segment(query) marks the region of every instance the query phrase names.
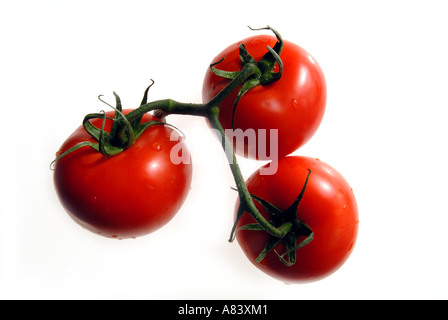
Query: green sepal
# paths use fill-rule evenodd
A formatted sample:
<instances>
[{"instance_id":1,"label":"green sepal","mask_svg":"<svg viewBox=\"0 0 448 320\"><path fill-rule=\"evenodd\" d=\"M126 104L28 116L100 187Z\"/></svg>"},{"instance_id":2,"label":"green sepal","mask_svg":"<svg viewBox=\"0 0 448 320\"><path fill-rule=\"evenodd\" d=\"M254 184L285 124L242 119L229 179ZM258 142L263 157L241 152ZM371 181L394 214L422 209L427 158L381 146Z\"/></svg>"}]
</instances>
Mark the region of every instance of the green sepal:
<instances>
[{"instance_id":1,"label":"green sepal","mask_svg":"<svg viewBox=\"0 0 448 320\"><path fill-rule=\"evenodd\" d=\"M285 210L284 214L286 215L287 219L293 220L295 218L298 207L302 199L304 194L311 174L311 170L309 169L308 168L308 173L303 186L299 194L296 198L295 200L289 208Z\"/></svg>"},{"instance_id":2,"label":"green sepal","mask_svg":"<svg viewBox=\"0 0 448 320\"><path fill-rule=\"evenodd\" d=\"M309 244L314 238L314 234L312 230L308 225L297 218L297 211L300 203L304 195L312 171L308 168L308 173L303 186L299 194L291 205L285 210L280 209L268 201L251 193L252 200L259 202L264 207L271 217L270 223L276 227L285 231L285 236L282 238L270 235L268 240L263 249L257 257L255 262L259 263L273 250L281 262L287 266L293 266L296 262L297 254L297 250ZM242 226L235 231L238 232L243 230L250 231L266 231L259 223L251 223ZM274 248L282 242L284 243L286 250L283 254L279 254ZM307 237L298 244L297 239L300 235ZM238 216L245 212L240 204ZM235 222L234 229L236 226L237 222Z\"/></svg>"},{"instance_id":3,"label":"green sepal","mask_svg":"<svg viewBox=\"0 0 448 320\"><path fill-rule=\"evenodd\" d=\"M245 208L241 203L238 208L236 218L232 227L231 233L230 235L229 242L233 242L235 238L237 230L237 226L241 218L245 211Z\"/></svg>"},{"instance_id":4,"label":"green sepal","mask_svg":"<svg viewBox=\"0 0 448 320\"><path fill-rule=\"evenodd\" d=\"M100 147L99 150L104 156L108 156L109 157L117 155L125 150L124 148L116 147L110 144L100 143L99 142Z\"/></svg>"},{"instance_id":5,"label":"green sepal","mask_svg":"<svg viewBox=\"0 0 448 320\"><path fill-rule=\"evenodd\" d=\"M251 194L251 197L262 205L267 211L270 215L273 220L276 220L280 218L282 213L282 210L281 210L269 202L253 194Z\"/></svg>"},{"instance_id":6,"label":"green sepal","mask_svg":"<svg viewBox=\"0 0 448 320\"><path fill-rule=\"evenodd\" d=\"M97 151L101 152L105 156L113 156L118 154L123 151L127 147L116 146L111 143L118 133L116 131L113 135L109 133L104 130L106 119L113 120L116 124L116 115L121 113L121 111L117 110L114 118L107 117L105 113L93 113L86 115L83 121L83 125L85 130L98 142L98 149ZM102 118L103 120L101 128L98 128L89 121L96 118ZM133 131L132 129L130 136L131 138L127 140L127 143L133 143L132 139L134 138ZM114 129L117 131L117 128Z\"/></svg>"},{"instance_id":7,"label":"green sepal","mask_svg":"<svg viewBox=\"0 0 448 320\"><path fill-rule=\"evenodd\" d=\"M252 224L248 224L244 225L237 229L237 231L245 230L254 231L265 231L265 229L258 223L254 223Z\"/></svg>"},{"instance_id":8,"label":"green sepal","mask_svg":"<svg viewBox=\"0 0 448 320\"><path fill-rule=\"evenodd\" d=\"M276 251L274 249L274 251L282 263L283 263L287 266L291 266L295 264L296 260L296 252L301 248L309 244L314 238L314 234L312 231L304 240L297 244L296 243L296 238L293 238L289 240L287 238L285 242L286 248L286 252L281 255ZM286 255L288 256L288 260L284 259L285 254Z\"/></svg>"},{"instance_id":9,"label":"green sepal","mask_svg":"<svg viewBox=\"0 0 448 320\"><path fill-rule=\"evenodd\" d=\"M283 239L272 236L270 236L264 248L257 257L255 261L256 263L260 263L277 245L281 243L282 240Z\"/></svg>"},{"instance_id":10,"label":"green sepal","mask_svg":"<svg viewBox=\"0 0 448 320\"><path fill-rule=\"evenodd\" d=\"M284 42L280 34L268 25L267 27L258 29L249 28L252 30L270 30L275 34L277 41L273 48L267 45L267 51L261 59L257 61L252 57L243 43L239 44L239 52L242 69L246 64L253 64L258 71L246 80L239 91L234 102L232 117L232 128L234 125L234 120L237 106L242 97L250 90L260 85L266 85L279 80L281 78L283 71L283 64L280 55L284 46ZM217 62L210 65L211 71L216 75L223 78L231 80L235 79L241 71L226 71L215 68L215 66L222 62L226 57ZM273 71L277 63L279 67L278 73Z\"/></svg>"},{"instance_id":11,"label":"green sepal","mask_svg":"<svg viewBox=\"0 0 448 320\"><path fill-rule=\"evenodd\" d=\"M50 169L52 169L53 171L56 162L61 158L81 148L86 147L90 147L97 151L99 151L99 145L100 144L89 141L84 141L75 145L60 155L55 158L50 164Z\"/></svg>"},{"instance_id":12,"label":"green sepal","mask_svg":"<svg viewBox=\"0 0 448 320\"><path fill-rule=\"evenodd\" d=\"M259 78L251 78L244 82L244 83L242 87L239 91L235 100L234 103L232 114L232 129L234 126L234 120L236 112L236 109L240 100L246 93L260 84L260 82Z\"/></svg>"},{"instance_id":13,"label":"green sepal","mask_svg":"<svg viewBox=\"0 0 448 320\"><path fill-rule=\"evenodd\" d=\"M239 49L241 65L243 66L248 63L257 64L257 61L252 57L243 43L239 44Z\"/></svg>"},{"instance_id":14,"label":"green sepal","mask_svg":"<svg viewBox=\"0 0 448 320\"><path fill-rule=\"evenodd\" d=\"M140 104L140 107L148 103L148 95L149 89L153 86L155 82L151 78L151 84L145 89L144 94L142 100ZM143 116L143 114L140 115L133 120L132 119L131 124L134 128L138 126L139 126ZM138 137L141 133L139 135L136 131L135 135Z\"/></svg>"},{"instance_id":15,"label":"green sepal","mask_svg":"<svg viewBox=\"0 0 448 320\"><path fill-rule=\"evenodd\" d=\"M263 73L272 71L276 63L281 63L280 55L283 50L284 46L284 42L279 32L269 26L266 27L255 29L248 27L254 31L264 30L268 30L272 31L275 35L277 39L277 41L273 48L268 47L268 52L260 60L258 64L259 67L262 72Z\"/></svg>"},{"instance_id":16,"label":"green sepal","mask_svg":"<svg viewBox=\"0 0 448 320\"><path fill-rule=\"evenodd\" d=\"M93 125L90 121L92 119L103 118L105 117L105 113L91 113L87 115L84 118L82 123L84 128L87 132L88 134L92 136L92 138L99 142L101 134L101 129ZM112 120L114 119L112 118L106 118Z\"/></svg>"},{"instance_id":17,"label":"green sepal","mask_svg":"<svg viewBox=\"0 0 448 320\"><path fill-rule=\"evenodd\" d=\"M268 50L274 58L275 59L275 63L273 65L269 65L271 71L274 67L276 62L279 66L279 71L277 72L262 72L260 79L260 83L263 84L268 84L272 82L278 81L281 77L283 73L284 66L279 54L272 48L268 46L267 47ZM257 66L259 67L261 71L260 64Z\"/></svg>"},{"instance_id":18,"label":"green sepal","mask_svg":"<svg viewBox=\"0 0 448 320\"><path fill-rule=\"evenodd\" d=\"M224 58L217 62L210 65L209 67L212 72L216 75L220 77L225 78L230 80L234 80L238 75L241 72L239 71L226 71L215 68L215 66L221 63L225 58L224 56Z\"/></svg>"},{"instance_id":19,"label":"green sepal","mask_svg":"<svg viewBox=\"0 0 448 320\"><path fill-rule=\"evenodd\" d=\"M148 94L149 90L154 84L155 83L154 80L151 79L151 83L152 82L146 89L145 88L144 95L140 104L140 106L144 105L148 103Z\"/></svg>"},{"instance_id":20,"label":"green sepal","mask_svg":"<svg viewBox=\"0 0 448 320\"><path fill-rule=\"evenodd\" d=\"M110 131L111 136L115 136L117 130L118 124L118 119L122 114L122 106L120 97L115 93L117 92L113 92L114 95L116 100L116 107L114 108L116 111L114 115L114 120L112 126L111 133Z\"/></svg>"}]
</instances>

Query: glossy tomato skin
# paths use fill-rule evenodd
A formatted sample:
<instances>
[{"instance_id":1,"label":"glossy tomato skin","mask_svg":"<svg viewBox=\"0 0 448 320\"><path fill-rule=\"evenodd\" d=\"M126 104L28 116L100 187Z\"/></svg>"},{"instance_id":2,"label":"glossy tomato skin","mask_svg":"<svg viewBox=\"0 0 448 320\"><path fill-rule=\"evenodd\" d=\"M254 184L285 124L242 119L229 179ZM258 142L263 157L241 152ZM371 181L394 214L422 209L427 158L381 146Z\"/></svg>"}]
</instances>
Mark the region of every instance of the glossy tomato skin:
<instances>
[{"instance_id":1,"label":"glossy tomato skin","mask_svg":"<svg viewBox=\"0 0 448 320\"><path fill-rule=\"evenodd\" d=\"M317 159L306 157L290 156L280 160L278 170L275 175L260 175L259 170L252 174L247 181L247 185L250 192L268 201L283 210L288 208L295 200L303 187L309 168L311 172L305 192L297 211L298 218L309 226L314 233L314 238L309 244L297 250L296 263L292 266L286 266L280 261L275 253L271 251L261 263L256 263L255 259L264 247L269 235L263 231L252 231L242 230L237 233L237 241L250 261L258 268L270 276L289 284L315 281L323 278L331 274L341 267L353 251L358 232L358 210L354 193L342 175L329 165ZM253 218L245 212L238 226L254 222ZM276 247L277 252L282 254L285 250L283 243ZM267 217L266 211L257 203L260 213Z\"/></svg>"},{"instance_id":2,"label":"glossy tomato skin","mask_svg":"<svg viewBox=\"0 0 448 320\"><path fill-rule=\"evenodd\" d=\"M121 239L134 238L145 235L158 229L171 220L181 207L190 190L192 171L191 161L187 163L174 164L170 158L170 150L180 142L183 151L189 154L183 158L191 158L183 141L177 141L181 136L170 127L163 125L154 125L143 133L132 147L113 157L105 157L91 148L84 147L59 159L55 164L54 183L59 199L71 218L86 229L102 236ZM94 141L81 125L64 143L58 153L62 153L80 141ZM146 113L141 121L159 120ZM101 127L102 119L96 119L91 121L96 127ZM112 121L107 120L105 131L110 131ZM176 141L169 141L172 132ZM114 112L108 112L108 116L113 117Z\"/></svg>"},{"instance_id":3,"label":"glossy tomato skin","mask_svg":"<svg viewBox=\"0 0 448 320\"><path fill-rule=\"evenodd\" d=\"M260 129L267 129L267 141L270 141L270 129L278 129L278 155L282 157L290 154L305 144L315 133L320 125L324 115L326 104L327 93L325 77L319 65L313 57L301 47L286 40L281 56L284 66L284 70L281 79L267 85L255 87L245 94L238 104L235 115L234 124L232 129L232 116L234 103L237 91L227 97L221 105L219 119L224 129L231 129L254 130L257 134ZM216 68L227 71L241 71L241 66L238 46L242 41L254 59L258 61L267 51L267 45L273 47L277 41L274 36L260 35L245 39L228 47L213 59L212 64L224 58L224 59ZM204 103L208 102L222 90L230 81L214 74L208 69L203 82L202 97ZM236 153L248 157L262 159L271 159L269 142L265 152L257 152L257 157L252 157L248 152L248 140L243 147L235 146Z\"/></svg>"}]
</instances>

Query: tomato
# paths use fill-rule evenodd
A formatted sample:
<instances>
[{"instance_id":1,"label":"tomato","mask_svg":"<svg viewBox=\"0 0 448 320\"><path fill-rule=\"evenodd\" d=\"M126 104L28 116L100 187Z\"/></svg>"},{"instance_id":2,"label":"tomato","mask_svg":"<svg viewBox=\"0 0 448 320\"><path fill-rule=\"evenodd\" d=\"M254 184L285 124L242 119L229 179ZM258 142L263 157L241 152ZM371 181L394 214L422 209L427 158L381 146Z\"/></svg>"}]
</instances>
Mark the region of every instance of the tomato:
<instances>
[{"instance_id":1,"label":"tomato","mask_svg":"<svg viewBox=\"0 0 448 320\"><path fill-rule=\"evenodd\" d=\"M353 192L344 177L333 168L320 160L308 157L289 156L280 160L278 164L278 171L273 175L260 175L260 169L253 173L246 182L249 192L267 201L283 211L289 208L302 190L307 174L311 171L303 196L297 208L297 218L308 225L314 234L314 239L310 242L296 251L296 261L294 265L288 266L281 262L278 256L274 251L270 251L261 262L254 262L267 243L269 236L266 231L242 230L237 232L236 239L250 261L258 268L270 276L287 283L296 283L313 281L321 279L329 275L340 268L353 251L358 231L358 212L356 200ZM245 212L238 223L238 227L254 223L252 216ZM285 247L283 241L273 249L280 255L285 252ZM267 219L269 218L264 208L259 202L255 202L261 214ZM298 243L303 239L296 239Z\"/></svg>"},{"instance_id":2,"label":"tomato","mask_svg":"<svg viewBox=\"0 0 448 320\"><path fill-rule=\"evenodd\" d=\"M106 237L122 239L139 237L159 229L174 217L181 207L190 190L192 171L191 161L186 161L175 164L170 158L170 152L174 146L183 151L182 159L191 159L188 150L177 131L167 125L152 125L140 136L132 147L112 157L106 157L89 147L83 147L57 160L54 170L54 183L59 199L71 218L89 231ZM81 125L63 144L58 154L61 154L83 140L95 142ZM144 114L142 121L159 120L150 114ZM100 129L103 119L95 119L90 122ZM107 119L105 127L106 132L111 130L113 120ZM114 111L106 113L107 117L113 117ZM130 109L123 112L128 113Z\"/></svg>"},{"instance_id":3,"label":"tomato","mask_svg":"<svg viewBox=\"0 0 448 320\"><path fill-rule=\"evenodd\" d=\"M260 85L246 92L237 104L232 127L232 122L234 103L238 90L236 90L225 99L220 107L219 119L224 129L240 129L247 134L244 143L234 143L235 153L251 158L256 158L262 160L272 160L271 150L280 157L290 154L305 144L313 136L320 125L325 111L326 101L326 84L323 72L314 58L301 47L288 41L284 41L284 48L280 56L284 66L284 70L280 80L264 85ZM250 54L257 62L267 51L267 45L273 47L277 41L276 37L268 35L252 36L225 49L213 59L212 64L224 59L214 67L218 69L228 71L241 71L241 65L239 53L239 44L243 43ZM208 70L203 81L202 96L204 104L208 102L231 81L227 79L216 75L212 71ZM249 139L252 133L266 135L266 143L261 145L264 150L256 149L260 139ZM278 137L270 134L272 130L277 130ZM274 150L269 143L273 143ZM251 150L258 150L251 154Z\"/></svg>"}]
</instances>

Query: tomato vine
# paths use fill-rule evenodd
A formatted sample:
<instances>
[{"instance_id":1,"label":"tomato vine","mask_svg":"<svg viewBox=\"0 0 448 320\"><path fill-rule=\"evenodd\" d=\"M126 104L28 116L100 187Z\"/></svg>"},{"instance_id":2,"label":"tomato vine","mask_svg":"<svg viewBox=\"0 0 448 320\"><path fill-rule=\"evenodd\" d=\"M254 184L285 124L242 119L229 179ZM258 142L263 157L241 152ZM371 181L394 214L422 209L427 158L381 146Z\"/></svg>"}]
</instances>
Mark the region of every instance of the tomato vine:
<instances>
[{"instance_id":1,"label":"tomato vine","mask_svg":"<svg viewBox=\"0 0 448 320\"><path fill-rule=\"evenodd\" d=\"M214 75L229 81L215 96L205 103L185 103L167 99L148 102L148 92L154 82L149 85L146 89L139 107L124 114L120 98L114 91L115 101L115 107L108 104L115 112L113 118L109 117L105 112L92 113L85 116L82 123L84 129L93 140L79 142L57 156L52 165L64 157L82 148L89 147L100 153L106 158L115 157L133 146L148 129L154 126L166 125L166 117L173 114L203 117L208 121L221 140L221 145L227 156L238 194L239 203L234 224L230 233L229 242L234 241L237 232L242 230L253 231L266 231L270 236L255 261L259 264L273 250L281 262L287 266L295 265L296 257L296 251L310 243L314 238L314 233L311 227L297 217L298 207L305 193L309 179L313 172L309 169L302 188L295 200L286 210L282 210L257 195L250 193L244 179L235 154L233 145L226 133L220 118L221 106L229 96L236 93L231 114L232 129L234 124L236 111L242 98L252 90L258 87L268 86L278 81L282 78L285 68L281 57L284 47L284 42L280 34L270 27L250 30L270 30L275 34L276 42L273 46L267 45L263 56L258 60L252 57L244 44L240 43L238 47L241 66L240 70L236 71L219 70L219 65L224 61L225 57L209 65L209 69ZM256 221L242 226L238 225L241 218L246 211ZM278 253L274 248L282 242L287 250L282 254ZM146 114L151 112L156 116L147 121L142 121ZM268 214L267 216L260 213L257 204L262 206ZM111 130L107 131L105 127L107 121L112 121ZM91 121L100 119L101 126L94 125ZM300 237L301 241L297 242Z\"/></svg>"},{"instance_id":2,"label":"tomato vine","mask_svg":"<svg viewBox=\"0 0 448 320\"><path fill-rule=\"evenodd\" d=\"M264 29L272 30L278 38L278 44L273 48L267 47L268 52L259 62L255 61L241 45L241 51L243 64L242 70L234 74L230 83L208 103L204 104L184 103L169 99L146 102L149 86L146 90L141 105L125 116L121 112L122 108L119 96L114 92L116 100L115 115L112 132L107 132L90 124L90 120L96 118L106 119L105 113L94 113L86 115L83 121L84 129L99 143L81 142L58 157L54 162L70 153L87 146L95 149L107 157L116 155L131 147L140 134L150 126L162 123L153 121L149 123L139 124L143 114L153 111L163 112L165 116L172 114L182 115L199 116L207 118L210 122L213 128L219 132L222 139L222 147L226 150L232 150L232 146L226 135L218 117L220 104L229 94L243 84L238 100L246 91L260 84L266 84L278 80L281 76L281 72L272 73L276 63L281 64L280 54L282 47L282 40L278 32L269 27ZM243 207L251 213L257 221L267 232L276 237L282 238L289 232L291 227L287 224L275 227L259 213L248 191L234 152L232 152L232 157L229 162ZM210 69L219 74L220 72L215 68L216 64L211 64ZM233 235L229 239L232 241Z\"/></svg>"}]
</instances>

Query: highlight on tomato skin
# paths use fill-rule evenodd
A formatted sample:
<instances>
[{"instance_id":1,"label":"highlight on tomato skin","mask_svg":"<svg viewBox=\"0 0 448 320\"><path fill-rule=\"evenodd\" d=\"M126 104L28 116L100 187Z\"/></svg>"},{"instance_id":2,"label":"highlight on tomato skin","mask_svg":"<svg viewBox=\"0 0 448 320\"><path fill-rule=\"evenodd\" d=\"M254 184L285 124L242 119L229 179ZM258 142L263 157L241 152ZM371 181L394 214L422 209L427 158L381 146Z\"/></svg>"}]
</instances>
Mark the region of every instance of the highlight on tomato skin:
<instances>
[{"instance_id":1,"label":"highlight on tomato skin","mask_svg":"<svg viewBox=\"0 0 448 320\"><path fill-rule=\"evenodd\" d=\"M278 130L277 146L278 157L283 157L292 153L307 143L314 135L320 126L326 109L327 89L324 73L315 58L303 48L291 42L284 40L284 47L280 57L285 68L280 79L267 85L260 85L245 93L237 105L234 113L234 103L238 90L230 94L221 105L219 119L224 129L240 129L244 131L253 130L257 133L261 130L266 130L268 134L266 141L270 141L269 130ZM241 71L241 65L239 53L239 44L243 43L254 59L258 61L267 51L267 45L274 47L277 41L276 36L266 35L257 35L232 44L217 55L210 63L215 63L221 60L215 67L221 70L230 71ZM231 81L215 74L211 70L207 70L203 80L202 99L204 103L209 101ZM266 146L266 152L256 152L255 155L247 150L259 147L256 143L258 139L254 142L246 140L244 144L234 144L235 152L241 156L263 160L272 160L264 155L271 155L269 142Z\"/></svg>"},{"instance_id":2,"label":"highlight on tomato skin","mask_svg":"<svg viewBox=\"0 0 448 320\"><path fill-rule=\"evenodd\" d=\"M180 134L174 128L164 125L154 125L147 129L136 141L133 146L117 155L108 158L91 148L81 148L57 160L54 169L54 183L57 194L62 205L72 219L84 228L96 234L109 238L124 239L140 237L156 231L170 221L181 208L190 190L192 178L191 156ZM62 145L59 154L82 141L93 140L81 125ZM176 164L172 161L170 153L175 146L182 149L183 157L190 160ZM145 114L141 122L157 120L153 115ZM91 121L96 127L101 127L102 119L96 119ZM107 119L105 130L110 130L112 121ZM113 117L114 111L105 114L109 117ZM124 110L125 115L131 110Z\"/></svg>"},{"instance_id":3,"label":"highlight on tomato skin","mask_svg":"<svg viewBox=\"0 0 448 320\"><path fill-rule=\"evenodd\" d=\"M277 246L258 264L255 260L269 239L269 235L264 231L257 231L241 230L237 232L236 237L238 243L251 263L265 273L274 278L289 284L310 282L320 280L337 271L346 261L354 250L358 232L359 221L357 204L353 191L343 176L329 165L315 158L299 156L289 156L279 160L277 173L273 175L260 175L260 169L253 173L246 181L249 192L269 202L282 210L286 210L291 204L300 192L309 170L311 171L306 189L297 210L298 219L306 223L314 233L314 239L306 245L296 251L296 261L294 265L287 266L281 262L274 250L280 255L285 252L285 247L282 243ZM253 218L246 212L238 223L238 227L254 222ZM267 212L259 203L255 201L258 209L269 220ZM240 205L237 200L236 209Z\"/></svg>"}]
</instances>

